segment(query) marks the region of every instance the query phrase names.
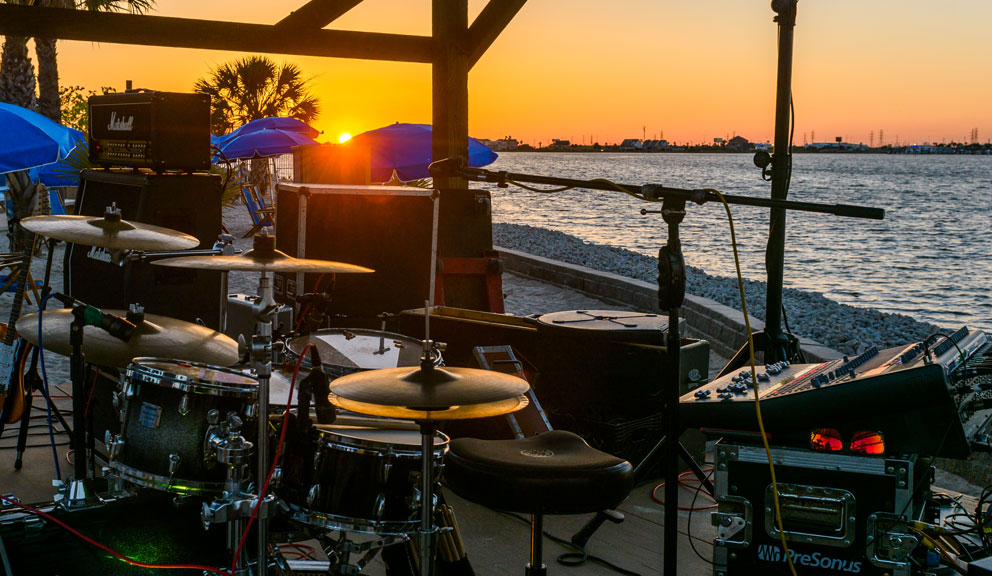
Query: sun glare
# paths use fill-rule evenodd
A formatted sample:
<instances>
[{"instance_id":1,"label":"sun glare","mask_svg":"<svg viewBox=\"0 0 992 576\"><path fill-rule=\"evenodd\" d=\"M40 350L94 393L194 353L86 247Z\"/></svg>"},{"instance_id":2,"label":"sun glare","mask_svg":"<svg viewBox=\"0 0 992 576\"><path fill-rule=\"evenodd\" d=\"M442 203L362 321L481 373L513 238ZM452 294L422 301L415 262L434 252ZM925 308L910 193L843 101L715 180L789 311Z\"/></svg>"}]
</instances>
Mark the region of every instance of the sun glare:
<instances>
[{"instance_id":1,"label":"sun glare","mask_svg":"<svg viewBox=\"0 0 992 576\"><path fill-rule=\"evenodd\" d=\"M351 139L353 137L348 133L341 133L338 139L339 143L344 143Z\"/></svg>"}]
</instances>

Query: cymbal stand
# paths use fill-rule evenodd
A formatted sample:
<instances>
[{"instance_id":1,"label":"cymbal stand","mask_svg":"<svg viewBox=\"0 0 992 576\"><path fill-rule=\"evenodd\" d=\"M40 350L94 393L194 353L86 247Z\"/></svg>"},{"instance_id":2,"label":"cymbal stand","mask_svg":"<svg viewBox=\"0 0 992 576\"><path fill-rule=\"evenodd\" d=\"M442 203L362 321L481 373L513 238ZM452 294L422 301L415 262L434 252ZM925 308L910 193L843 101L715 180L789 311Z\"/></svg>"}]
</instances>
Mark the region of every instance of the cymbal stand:
<instances>
[{"instance_id":1,"label":"cymbal stand","mask_svg":"<svg viewBox=\"0 0 992 576\"><path fill-rule=\"evenodd\" d=\"M420 426L421 440L421 455L422 461L420 495L420 529L418 535L418 544L420 555L420 576L433 576L434 570L435 539L436 531L433 520L434 502L434 486L433 469L434 439L436 428L436 422L432 420L423 420L416 423ZM434 369L434 359L432 355L433 343L430 338L430 302L425 300L425 336L423 342L423 352L420 369L427 374ZM424 379L430 382L430 377Z\"/></svg>"},{"instance_id":2,"label":"cymbal stand","mask_svg":"<svg viewBox=\"0 0 992 576\"><path fill-rule=\"evenodd\" d=\"M221 422L219 410L213 409L207 415L209 426L205 435L205 444L208 448L207 458L211 458L227 467L226 485L222 496L209 503L204 502L201 513L201 520L206 528L212 523L227 522L227 547L233 553L237 553L241 537L247 525L246 518L250 516L252 507L257 500L244 492L244 473L253 449L253 444L245 440L240 431L243 421L234 413L229 413L225 421ZM235 562L235 575L246 575L250 572L246 552L242 550Z\"/></svg>"},{"instance_id":3,"label":"cymbal stand","mask_svg":"<svg viewBox=\"0 0 992 576\"><path fill-rule=\"evenodd\" d=\"M85 401L87 397L85 379L85 359L82 349L87 305L77 301L72 304L73 321L70 325L70 343L71 347L70 366L70 375L73 403L73 432L71 442L73 453L74 476L66 482L58 481L59 492L54 499L65 508L71 510L90 508L99 504L99 499L94 491L88 472L86 455L87 451Z\"/></svg>"},{"instance_id":4,"label":"cymbal stand","mask_svg":"<svg viewBox=\"0 0 992 576\"><path fill-rule=\"evenodd\" d=\"M262 492L268 472L269 463L267 446L268 434L268 403L273 351L272 342L272 329L275 313L279 309L274 297L270 272L261 272L257 299L252 308L256 321L256 329L251 341L250 352L251 367L258 381L258 436L256 444L257 470L256 487L257 497L262 499ZM269 498L268 502L264 501L259 504L259 511L256 518L258 535L258 576L265 576L267 570L268 548L267 520L274 508L271 504L275 498Z\"/></svg>"}]
</instances>

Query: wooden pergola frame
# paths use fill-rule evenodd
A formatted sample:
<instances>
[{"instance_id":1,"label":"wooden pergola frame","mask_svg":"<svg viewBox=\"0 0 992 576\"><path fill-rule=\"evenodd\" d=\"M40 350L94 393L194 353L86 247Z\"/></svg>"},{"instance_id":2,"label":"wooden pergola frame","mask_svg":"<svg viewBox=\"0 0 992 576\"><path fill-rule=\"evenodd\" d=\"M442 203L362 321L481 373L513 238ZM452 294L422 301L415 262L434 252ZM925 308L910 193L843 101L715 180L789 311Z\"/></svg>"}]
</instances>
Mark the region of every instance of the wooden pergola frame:
<instances>
[{"instance_id":1,"label":"wooden pergola frame","mask_svg":"<svg viewBox=\"0 0 992 576\"><path fill-rule=\"evenodd\" d=\"M0 35L6 35L127 44L403 62L430 63L432 68L433 157L437 159L465 153L468 145L468 73L522 7L527 0L490 0L472 24L468 25L468 0L432 0L432 36L422 36L323 29L363 0L311 0L278 22L270 25L118 13L98 12L0 3ZM434 183L438 188L467 188L467 183L460 178L447 178Z\"/></svg>"}]
</instances>

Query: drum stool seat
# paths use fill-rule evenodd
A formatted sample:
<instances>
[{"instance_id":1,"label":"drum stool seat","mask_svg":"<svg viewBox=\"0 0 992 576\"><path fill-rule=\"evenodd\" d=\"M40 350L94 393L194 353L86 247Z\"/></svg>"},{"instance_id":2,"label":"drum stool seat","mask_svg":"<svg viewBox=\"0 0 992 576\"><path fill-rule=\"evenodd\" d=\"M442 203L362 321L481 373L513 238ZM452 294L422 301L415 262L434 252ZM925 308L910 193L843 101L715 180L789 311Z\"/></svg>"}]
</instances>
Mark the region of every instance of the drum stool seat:
<instances>
[{"instance_id":1,"label":"drum stool seat","mask_svg":"<svg viewBox=\"0 0 992 576\"><path fill-rule=\"evenodd\" d=\"M580 436L566 431L554 430L523 439L505 440L487 440L467 438L452 439L444 466L444 477L448 487L463 498L497 510L531 514L531 561L527 566L527 575L534 576L546 573L546 568L542 563L543 514L584 514L612 508L625 499L634 485L633 467L629 462L590 447Z\"/></svg>"}]
</instances>

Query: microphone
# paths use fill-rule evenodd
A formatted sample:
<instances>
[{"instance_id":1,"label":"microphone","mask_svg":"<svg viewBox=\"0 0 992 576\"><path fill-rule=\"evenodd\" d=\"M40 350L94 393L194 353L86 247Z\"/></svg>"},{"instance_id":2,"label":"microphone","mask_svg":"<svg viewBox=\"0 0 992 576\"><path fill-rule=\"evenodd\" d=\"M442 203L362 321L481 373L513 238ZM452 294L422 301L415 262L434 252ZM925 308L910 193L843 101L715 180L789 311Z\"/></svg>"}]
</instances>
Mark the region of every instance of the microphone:
<instances>
[{"instance_id":1,"label":"microphone","mask_svg":"<svg viewBox=\"0 0 992 576\"><path fill-rule=\"evenodd\" d=\"M62 293L53 292L52 296L67 306L74 307L82 307L82 318L84 325L98 327L117 339L127 342L131 339L136 329L135 324L121 317L103 311Z\"/></svg>"},{"instance_id":2,"label":"microphone","mask_svg":"<svg viewBox=\"0 0 992 576\"><path fill-rule=\"evenodd\" d=\"M462 156L455 156L432 162L427 169L432 178L436 178L450 176L458 176L460 172L467 164L466 158Z\"/></svg>"}]
</instances>

